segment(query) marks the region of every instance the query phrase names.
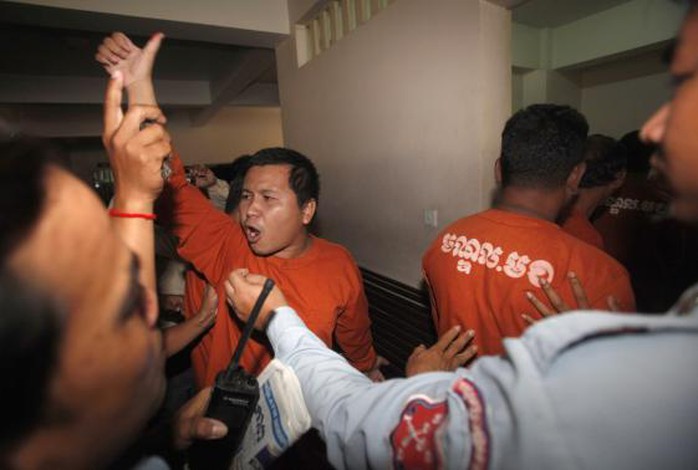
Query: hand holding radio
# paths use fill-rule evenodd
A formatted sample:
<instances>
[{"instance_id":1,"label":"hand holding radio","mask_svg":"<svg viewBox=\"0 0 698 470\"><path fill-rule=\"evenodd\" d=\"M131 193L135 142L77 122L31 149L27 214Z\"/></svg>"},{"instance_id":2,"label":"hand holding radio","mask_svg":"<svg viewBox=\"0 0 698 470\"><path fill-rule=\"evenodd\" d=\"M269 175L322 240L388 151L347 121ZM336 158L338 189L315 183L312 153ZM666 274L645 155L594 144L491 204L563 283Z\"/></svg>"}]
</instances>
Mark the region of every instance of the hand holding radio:
<instances>
[{"instance_id":1,"label":"hand holding radio","mask_svg":"<svg viewBox=\"0 0 698 470\"><path fill-rule=\"evenodd\" d=\"M199 440L206 440L219 439L223 437L227 434L228 430L227 426L222 422L205 416L207 406L210 400L212 388L208 387L199 392L184 405L177 413L174 419L174 444L177 449L182 450L191 446L194 441Z\"/></svg>"},{"instance_id":2,"label":"hand holding radio","mask_svg":"<svg viewBox=\"0 0 698 470\"><path fill-rule=\"evenodd\" d=\"M238 269L231 272L225 284L226 294L228 302L233 308L240 319L246 322L249 318L253 307L262 290L267 278L261 275L252 274L246 269ZM274 286L262 307L258 318L254 325L256 329L263 330L271 317L272 311L279 307L289 305L278 286Z\"/></svg>"},{"instance_id":3,"label":"hand holding radio","mask_svg":"<svg viewBox=\"0 0 698 470\"><path fill-rule=\"evenodd\" d=\"M250 420L256 409L260 394L257 379L246 371L240 365L241 356L257 319L274 287L274 280L265 279L249 314L249 323L245 325L230 363L226 369L218 373L206 412L206 417L215 419L224 423L228 430L224 438L213 441L196 441L189 452L189 467L193 470L228 470L235 454L238 450L247 430Z\"/></svg>"}]
</instances>

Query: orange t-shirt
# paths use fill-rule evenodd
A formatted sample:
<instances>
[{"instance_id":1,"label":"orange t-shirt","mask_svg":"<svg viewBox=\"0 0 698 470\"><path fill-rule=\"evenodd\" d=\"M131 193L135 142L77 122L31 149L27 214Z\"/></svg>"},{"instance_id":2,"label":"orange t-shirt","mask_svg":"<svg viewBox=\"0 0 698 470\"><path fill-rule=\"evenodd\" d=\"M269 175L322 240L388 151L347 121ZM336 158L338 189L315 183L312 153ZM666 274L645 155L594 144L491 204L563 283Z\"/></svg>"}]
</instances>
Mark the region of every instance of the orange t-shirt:
<instances>
[{"instance_id":1,"label":"orange t-shirt","mask_svg":"<svg viewBox=\"0 0 698 470\"><path fill-rule=\"evenodd\" d=\"M561 226L564 231L585 242L602 250L604 250L604 241L601 235L588 218L582 212L573 209L569 216L564 221Z\"/></svg>"},{"instance_id":2,"label":"orange t-shirt","mask_svg":"<svg viewBox=\"0 0 698 470\"><path fill-rule=\"evenodd\" d=\"M498 354L503 351L502 338L519 336L527 326L521 315L527 313L536 318L535 310L524 294L530 290L542 300L547 299L539 286L539 277L545 277L550 283L568 302L574 306L573 295L566 276L569 271L575 272L583 285L593 308L607 309L607 297L612 294L618 299L623 310L634 310L634 298L627 273L621 265L603 252L567 234L556 224L540 219L495 209L458 220L448 227L432 244L423 257L423 270L431 292L434 320L439 336L456 324L475 331L475 342L481 355Z\"/></svg>"},{"instance_id":3,"label":"orange t-shirt","mask_svg":"<svg viewBox=\"0 0 698 470\"><path fill-rule=\"evenodd\" d=\"M604 203L603 210L595 220L594 225L604 237L607 252L624 265L630 274L639 310L643 312L664 312L675 303L683 291L692 285L698 276L698 232L696 228L668 217L670 195L653 180L637 174L628 174L623 186Z\"/></svg>"},{"instance_id":4,"label":"orange t-shirt","mask_svg":"<svg viewBox=\"0 0 698 470\"><path fill-rule=\"evenodd\" d=\"M242 324L228 308L225 298L224 281L233 269L244 267L255 273L272 278L281 289L289 303L314 333L330 347L333 343L333 334L348 360L357 369L366 371L375 364L376 354L372 345L368 307L359 270L349 252L341 246L316 237L312 238L311 246L301 257L290 259L256 256L250 249L241 227L227 215L215 209L198 189L186 183L180 159L173 158L173 172L169 182L174 221L173 233L180 239L178 249L180 256L192 263L198 272L188 274L186 292L186 313L189 317L197 312L203 300L204 278L216 287L219 299L218 316L214 325L192 351L192 363L198 388L211 385L217 373L227 367L241 334ZM258 374L271 359L273 353L263 334L253 334L242 355L241 363L248 372Z\"/></svg>"}]
</instances>

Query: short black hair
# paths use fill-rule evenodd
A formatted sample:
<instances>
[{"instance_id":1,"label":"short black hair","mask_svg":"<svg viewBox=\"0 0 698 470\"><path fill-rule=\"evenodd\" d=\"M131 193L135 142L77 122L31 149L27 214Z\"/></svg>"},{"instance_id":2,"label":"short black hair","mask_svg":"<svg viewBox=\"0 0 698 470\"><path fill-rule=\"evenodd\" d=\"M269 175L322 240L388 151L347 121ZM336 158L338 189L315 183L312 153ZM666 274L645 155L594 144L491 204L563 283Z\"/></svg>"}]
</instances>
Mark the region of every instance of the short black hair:
<instances>
[{"instance_id":1,"label":"short black hair","mask_svg":"<svg viewBox=\"0 0 698 470\"><path fill-rule=\"evenodd\" d=\"M584 161L586 164L586 170L580 182L580 188L589 188L605 186L615 181L621 172L626 168L627 162L627 151L625 146L611 137L599 134L595 134L588 137L585 148L584 155Z\"/></svg>"},{"instance_id":2,"label":"short black hair","mask_svg":"<svg viewBox=\"0 0 698 470\"><path fill-rule=\"evenodd\" d=\"M253 156L245 154L236 158L236 159L227 166L226 171L229 178L229 193L226 201L225 212L229 214L237 208L240 203L245 174L250 165L250 160Z\"/></svg>"},{"instance_id":3,"label":"short black hair","mask_svg":"<svg viewBox=\"0 0 698 470\"><path fill-rule=\"evenodd\" d=\"M550 104L535 104L517 112L507 121L502 136L502 145L500 162L503 188L510 185L541 188L562 186L575 166L582 162L584 145L589 127L583 115L569 106Z\"/></svg>"},{"instance_id":4,"label":"short black hair","mask_svg":"<svg viewBox=\"0 0 698 470\"><path fill-rule=\"evenodd\" d=\"M620 140L626 149L627 155L627 169L628 173L643 175L647 175L651 168L650 160L657 148L654 144L643 142L640 137L638 129L625 134Z\"/></svg>"},{"instance_id":5,"label":"short black hair","mask_svg":"<svg viewBox=\"0 0 698 470\"><path fill-rule=\"evenodd\" d=\"M291 170L289 176L289 185L294 192L297 198L299 206L302 207L311 200L315 200L319 204L319 198L320 186L319 175L313 162L307 157L299 152L291 149L279 147L267 148L260 150L253 155L249 161L249 167L272 165L280 165L287 164L291 166Z\"/></svg>"},{"instance_id":6,"label":"short black hair","mask_svg":"<svg viewBox=\"0 0 698 470\"><path fill-rule=\"evenodd\" d=\"M56 366L63 314L47 294L37 286L32 285L9 267L8 258L36 225L42 212L45 199L45 175L49 163L58 163L53 157L53 153L45 142L22 136L1 136L0 141L0 303L2 310L0 317L0 377L0 413L4 418L4 424L0 428L0 468L5 465L8 452L40 423L48 406L48 388Z\"/></svg>"}]
</instances>

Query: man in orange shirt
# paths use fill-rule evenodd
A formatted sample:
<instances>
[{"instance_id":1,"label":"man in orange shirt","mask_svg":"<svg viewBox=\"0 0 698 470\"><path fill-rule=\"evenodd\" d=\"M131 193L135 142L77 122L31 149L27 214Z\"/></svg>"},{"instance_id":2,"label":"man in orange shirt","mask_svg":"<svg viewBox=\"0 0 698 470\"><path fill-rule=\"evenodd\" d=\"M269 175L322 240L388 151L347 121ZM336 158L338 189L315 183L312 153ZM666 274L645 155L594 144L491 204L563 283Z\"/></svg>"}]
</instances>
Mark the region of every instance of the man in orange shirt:
<instances>
[{"instance_id":1,"label":"man in orange shirt","mask_svg":"<svg viewBox=\"0 0 698 470\"><path fill-rule=\"evenodd\" d=\"M638 310L642 312L659 313L668 310L684 290L698 280L698 230L689 224L669 216L671 193L668 183L658 171L651 171L650 160L655 146L640 141L639 132L635 131L625 135L621 140L628 150L627 178L621 188L605 202L602 212L594 220L594 226L604 237L607 252L625 266L629 273L636 296Z\"/></svg>"},{"instance_id":2,"label":"man in orange shirt","mask_svg":"<svg viewBox=\"0 0 698 470\"><path fill-rule=\"evenodd\" d=\"M597 208L622 186L626 175L627 154L625 146L610 137L599 134L589 136L586 143L584 160L586 168L579 186L579 192L570 208L564 216L561 225L564 231L604 251L604 240L601 234L594 226L590 220L597 211Z\"/></svg>"},{"instance_id":3,"label":"man in orange shirt","mask_svg":"<svg viewBox=\"0 0 698 470\"><path fill-rule=\"evenodd\" d=\"M572 292L566 277L567 272L574 272L583 281L593 308L605 308L609 296L615 296L622 309L633 309L634 299L627 273L622 266L600 250L562 231L555 221L576 190L584 171L583 152L588 126L583 116L571 108L557 105L533 105L515 114L507 123L503 132L501 157L496 164L496 172L501 191L492 209L459 220L447 227L432 244L423 257L424 274L431 291L434 320L439 336L456 324L475 331L475 341L479 354L498 354L503 351L502 338L519 336L528 325L521 315L532 310L526 295L536 292L543 283L549 283L564 296L572 299Z\"/></svg>"},{"instance_id":4,"label":"man in orange shirt","mask_svg":"<svg viewBox=\"0 0 698 470\"><path fill-rule=\"evenodd\" d=\"M368 307L359 270L350 254L345 248L309 234L307 228L315 214L319 193L319 178L313 163L302 154L286 148L272 148L259 151L250 158L239 207L240 223L213 207L197 189L186 182L183 165L176 154L171 159L172 172L167 183L173 210L173 232L179 239L178 251L181 257L192 263L202 279L217 287L219 299L225 294L221 283L233 269L243 267L271 278L284 290L291 305L301 311L305 322L327 345L332 346L334 337L351 364L375 380L381 380L380 361L372 345ZM143 49L138 48L123 34L115 33L100 45L96 58L110 72L123 71L130 102L151 105L156 103L151 78L151 69L163 35L156 34ZM198 388L211 385L217 373L227 366L241 335L241 324L229 314L226 304L220 302L217 322L203 337L192 353L192 363ZM244 352L240 363L251 373L259 373L271 359L271 351L265 338L252 336ZM193 314L199 310L203 297L202 283L187 282L186 313Z\"/></svg>"}]
</instances>

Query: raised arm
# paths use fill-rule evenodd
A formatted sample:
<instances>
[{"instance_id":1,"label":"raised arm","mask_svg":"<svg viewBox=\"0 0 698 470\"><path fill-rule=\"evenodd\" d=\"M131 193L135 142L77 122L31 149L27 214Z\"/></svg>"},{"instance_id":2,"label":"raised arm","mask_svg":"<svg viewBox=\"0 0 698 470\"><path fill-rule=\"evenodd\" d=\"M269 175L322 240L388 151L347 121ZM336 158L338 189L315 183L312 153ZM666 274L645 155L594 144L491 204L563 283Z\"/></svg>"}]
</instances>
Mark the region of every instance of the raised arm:
<instances>
[{"instance_id":1,"label":"raised arm","mask_svg":"<svg viewBox=\"0 0 698 470\"><path fill-rule=\"evenodd\" d=\"M186 182L183 165L176 153L169 161L172 172L167 182L170 191L168 195L174 217L172 231L180 240L178 251L181 257L188 261L215 286L228 271L226 251L230 249L239 249L242 233L233 221L225 214L215 209L199 190ZM103 66L107 72L118 72L122 74L127 88L129 102L146 107L157 105L152 81L152 70L162 40L164 36L160 33L155 34L142 49L137 46L125 35L117 32L104 39L95 57Z\"/></svg>"},{"instance_id":2,"label":"raised arm","mask_svg":"<svg viewBox=\"0 0 698 470\"><path fill-rule=\"evenodd\" d=\"M378 384L374 383L347 363L345 359L326 347L323 342L308 329L292 309L284 306L286 301L279 289L275 288L263 307L257 327L266 329L278 359L292 368L298 377L313 423L327 443L328 458L335 468L414 468L462 465L470 460L470 434L467 426L468 415L462 398L452 390L463 379L456 373L444 373L421 374L408 380L391 380ZM226 285L228 298L241 318L245 321L266 278L241 271L232 272Z\"/></svg>"},{"instance_id":3,"label":"raised arm","mask_svg":"<svg viewBox=\"0 0 698 470\"><path fill-rule=\"evenodd\" d=\"M152 72L155 59L164 35L160 33L155 33L142 49L137 46L124 34L119 31L104 39L98 49L95 58L111 76L116 71L122 72L124 79L124 85L128 92L130 103L148 106L156 106L157 104L152 79Z\"/></svg>"},{"instance_id":4,"label":"raised arm","mask_svg":"<svg viewBox=\"0 0 698 470\"><path fill-rule=\"evenodd\" d=\"M163 330L163 341L165 350L167 357L170 357L183 349L199 336L206 332L215 322L217 314L218 298L215 290L211 285L207 285L204 295L204 299L198 313L184 322Z\"/></svg>"},{"instance_id":5,"label":"raised arm","mask_svg":"<svg viewBox=\"0 0 698 470\"><path fill-rule=\"evenodd\" d=\"M165 118L157 107L132 105L124 116L121 104L123 89L123 75L116 71L114 76L109 82L105 98L103 142L109 156L110 164L115 176L115 194L112 212L114 226L126 243L139 258L141 265L141 281L151 292L155 292L154 242L153 204L163 188L161 173L162 163L171 150L169 137L163 126ZM147 119L155 124L141 130L141 124Z\"/></svg>"}]
</instances>

